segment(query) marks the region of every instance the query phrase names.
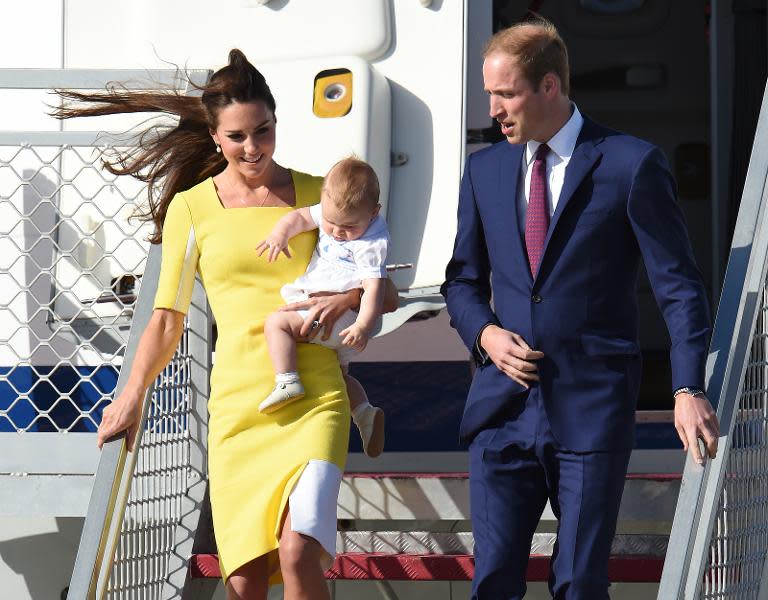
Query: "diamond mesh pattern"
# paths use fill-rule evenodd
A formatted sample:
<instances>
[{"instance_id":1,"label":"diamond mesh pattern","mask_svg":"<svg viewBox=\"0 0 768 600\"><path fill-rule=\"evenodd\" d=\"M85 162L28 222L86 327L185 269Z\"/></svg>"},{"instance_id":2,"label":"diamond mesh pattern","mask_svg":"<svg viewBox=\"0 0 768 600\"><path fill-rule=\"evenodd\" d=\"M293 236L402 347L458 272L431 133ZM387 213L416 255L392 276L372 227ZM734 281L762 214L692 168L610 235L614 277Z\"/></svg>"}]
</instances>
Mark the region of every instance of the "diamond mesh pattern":
<instances>
[{"instance_id":1,"label":"diamond mesh pattern","mask_svg":"<svg viewBox=\"0 0 768 600\"><path fill-rule=\"evenodd\" d=\"M189 331L187 327L173 359L156 381L138 453L136 466L107 590L107 598L114 600L143 600L159 598L169 570L169 561L176 545L175 535L182 512L182 502L190 482L190 443L189 421L191 384L190 380L191 358L188 348Z\"/></svg>"},{"instance_id":2,"label":"diamond mesh pattern","mask_svg":"<svg viewBox=\"0 0 768 600\"><path fill-rule=\"evenodd\" d=\"M709 563L705 573L700 597L704 599L733 600L757 600L765 561L768 554L768 474L765 469L768 462L768 327L768 291L764 283L761 306L753 334L749 360L730 443L725 478L709 547Z\"/></svg>"},{"instance_id":3,"label":"diamond mesh pattern","mask_svg":"<svg viewBox=\"0 0 768 600\"><path fill-rule=\"evenodd\" d=\"M115 386L148 247L146 240L151 226L130 217L145 196L146 186L129 177L114 177L100 166L107 147L37 147L23 145L0 147L0 431L94 431Z\"/></svg>"}]
</instances>

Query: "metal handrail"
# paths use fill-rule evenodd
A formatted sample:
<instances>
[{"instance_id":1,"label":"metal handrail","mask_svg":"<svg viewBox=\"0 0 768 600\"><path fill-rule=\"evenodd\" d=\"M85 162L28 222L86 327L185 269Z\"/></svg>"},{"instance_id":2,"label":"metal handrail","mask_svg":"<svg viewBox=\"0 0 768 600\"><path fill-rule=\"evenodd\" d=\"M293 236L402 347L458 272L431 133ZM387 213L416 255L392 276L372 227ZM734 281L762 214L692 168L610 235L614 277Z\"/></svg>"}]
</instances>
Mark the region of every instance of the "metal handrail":
<instances>
[{"instance_id":1,"label":"metal handrail","mask_svg":"<svg viewBox=\"0 0 768 600\"><path fill-rule=\"evenodd\" d=\"M768 266L768 148L756 140L768 140L768 86L764 96L732 244L706 368L708 396L716 407L721 430L717 457L699 467L689 455L686 461L680 493L658 594L659 600L694 599L700 596L703 575L707 565L709 545L719 500L723 491L723 483L746 370L750 355L752 338L758 314Z\"/></svg>"},{"instance_id":2,"label":"metal handrail","mask_svg":"<svg viewBox=\"0 0 768 600\"><path fill-rule=\"evenodd\" d=\"M69 600L88 600L105 597L119 540L144 432L148 421L154 385L145 394L133 452L127 452L125 433L118 434L103 445L68 593ZM192 302L187 317L187 337L188 353L191 358L190 373L190 408L185 425L190 434L190 454L186 467L190 480L185 490L173 537L173 549L169 551L161 598L176 598L184 586L186 578L186 559L191 552L195 540L207 482L207 458L206 454L207 426L206 407L210 389L209 378L211 363L211 327L212 321L202 285L198 281L195 285ZM127 382L141 336L151 317L158 283L162 250L161 245L153 245L150 250L137 302L125 356L115 391L117 397Z\"/></svg>"},{"instance_id":3,"label":"metal handrail","mask_svg":"<svg viewBox=\"0 0 768 600\"><path fill-rule=\"evenodd\" d=\"M112 559L128 494L124 474L129 473L129 480L135 466L136 452L128 454L125 431L103 444L93 488L76 558L67 598L74 600L95 598L97 591L105 588L104 582L109 573L108 567ZM146 265L142 284L136 305L128 343L123 363L115 389L115 397L119 396L126 386L141 336L151 317L158 283L162 250L160 245L153 245L150 250ZM147 390L144 398L141 419L137 429L135 448L140 446L142 432L144 428L151 390Z\"/></svg>"},{"instance_id":4,"label":"metal handrail","mask_svg":"<svg viewBox=\"0 0 768 600\"><path fill-rule=\"evenodd\" d=\"M112 82L119 82L122 87L129 90L144 90L158 86L180 88L189 93L191 83L192 92L196 91L195 87L206 83L211 74L211 70L199 69L184 70L180 69L46 69L0 68L0 90L22 89L27 90L52 90L57 89L102 90ZM0 145L25 145L38 147L79 146L126 146L135 142L135 135L130 132L80 131L0 131Z\"/></svg>"},{"instance_id":5,"label":"metal handrail","mask_svg":"<svg viewBox=\"0 0 768 600\"><path fill-rule=\"evenodd\" d=\"M72 89L89 90L102 89L111 82L118 82L127 89L147 89L147 84L173 86L190 79L194 80L202 76L207 78L208 70L193 70L186 72L179 69L57 69L31 68L0 68L0 89Z\"/></svg>"}]
</instances>

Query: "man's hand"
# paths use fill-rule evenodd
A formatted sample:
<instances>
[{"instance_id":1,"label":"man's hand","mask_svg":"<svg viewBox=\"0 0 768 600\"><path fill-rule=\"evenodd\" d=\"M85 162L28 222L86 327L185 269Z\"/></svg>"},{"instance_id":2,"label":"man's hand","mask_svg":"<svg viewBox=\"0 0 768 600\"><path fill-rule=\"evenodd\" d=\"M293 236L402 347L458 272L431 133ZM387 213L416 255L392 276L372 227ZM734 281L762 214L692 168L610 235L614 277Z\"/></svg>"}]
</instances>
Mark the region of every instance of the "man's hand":
<instances>
[{"instance_id":1,"label":"man's hand","mask_svg":"<svg viewBox=\"0 0 768 600\"><path fill-rule=\"evenodd\" d=\"M342 345L351 347L360 352L364 350L367 344L369 337L368 333L361 326L354 322L353 324L341 331L338 335L343 338Z\"/></svg>"},{"instance_id":2,"label":"man's hand","mask_svg":"<svg viewBox=\"0 0 768 600\"><path fill-rule=\"evenodd\" d=\"M531 381L538 381L537 368L535 361L545 357L542 352L531 349L525 341L519 334L505 330L495 325L488 325L482 332L480 339L480 344L498 369L528 390Z\"/></svg>"},{"instance_id":3,"label":"man's hand","mask_svg":"<svg viewBox=\"0 0 768 600\"><path fill-rule=\"evenodd\" d=\"M699 465L704 465L704 460L698 442L699 438L703 440L709 457L713 459L716 455L719 435L719 424L715 413L708 399L703 394L693 395L685 393L679 393L675 398L675 407L674 411L675 427L686 451L690 450L693 457Z\"/></svg>"}]
</instances>

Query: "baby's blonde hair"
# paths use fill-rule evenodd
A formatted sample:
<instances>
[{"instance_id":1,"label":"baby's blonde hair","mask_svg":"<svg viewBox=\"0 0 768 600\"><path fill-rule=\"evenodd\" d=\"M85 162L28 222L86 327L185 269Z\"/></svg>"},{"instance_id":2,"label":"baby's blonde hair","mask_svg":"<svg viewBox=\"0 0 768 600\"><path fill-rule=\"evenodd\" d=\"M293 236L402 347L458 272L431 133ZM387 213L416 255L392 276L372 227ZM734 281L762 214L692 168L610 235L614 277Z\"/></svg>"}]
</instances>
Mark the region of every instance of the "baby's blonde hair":
<instances>
[{"instance_id":1,"label":"baby's blonde hair","mask_svg":"<svg viewBox=\"0 0 768 600\"><path fill-rule=\"evenodd\" d=\"M379 202L380 189L378 179L374 170L369 164L355 156L351 156L338 161L329 171L324 180L323 191L339 211L350 211L364 208L373 210Z\"/></svg>"}]
</instances>

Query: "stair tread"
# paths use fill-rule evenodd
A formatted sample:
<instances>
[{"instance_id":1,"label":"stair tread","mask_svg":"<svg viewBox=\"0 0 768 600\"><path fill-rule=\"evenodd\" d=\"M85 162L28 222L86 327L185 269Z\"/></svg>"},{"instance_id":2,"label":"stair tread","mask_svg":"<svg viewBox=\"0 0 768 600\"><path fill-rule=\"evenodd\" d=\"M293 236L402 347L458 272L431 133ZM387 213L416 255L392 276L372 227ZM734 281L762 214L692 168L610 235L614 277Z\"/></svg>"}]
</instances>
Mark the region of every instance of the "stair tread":
<instances>
[{"instance_id":1,"label":"stair tread","mask_svg":"<svg viewBox=\"0 0 768 600\"><path fill-rule=\"evenodd\" d=\"M472 555L418 555L363 553L343 553L337 555L333 565L325 574L327 579L434 581L470 581L474 572L474 564ZM609 560L609 577L612 582L637 583L656 583L660 581L664 560L663 556L631 555L613 556ZM200 554L190 557L189 567L191 578L221 578L217 556L213 554ZM528 582L546 582L549 576L550 556L534 554L530 556L526 577Z\"/></svg>"}]
</instances>

